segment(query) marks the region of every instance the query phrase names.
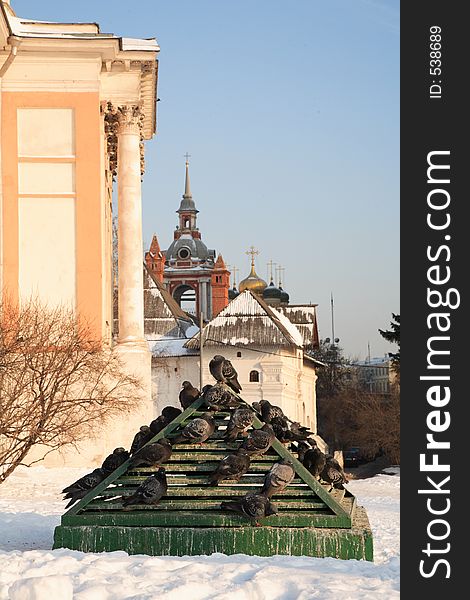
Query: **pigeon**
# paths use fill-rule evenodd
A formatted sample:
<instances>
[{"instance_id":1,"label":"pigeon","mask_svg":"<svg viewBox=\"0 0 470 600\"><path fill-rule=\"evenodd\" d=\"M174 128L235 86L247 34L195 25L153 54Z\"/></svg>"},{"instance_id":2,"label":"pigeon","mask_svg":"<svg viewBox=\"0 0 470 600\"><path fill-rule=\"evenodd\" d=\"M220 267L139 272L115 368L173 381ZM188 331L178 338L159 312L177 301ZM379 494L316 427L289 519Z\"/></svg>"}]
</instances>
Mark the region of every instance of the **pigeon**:
<instances>
[{"instance_id":1,"label":"pigeon","mask_svg":"<svg viewBox=\"0 0 470 600\"><path fill-rule=\"evenodd\" d=\"M217 485L221 480L232 479L238 482L244 474L248 471L250 464L250 457L244 450L239 450L237 454L231 454L223 458L219 463L215 471L209 476L209 485Z\"/></svg>"},{"instance_id":2,"label":"pigeon","mask_svg":"<svg viewBox=\"0 0 470 600\"><path fill-rule=\"evenodd\" d=\"M63 489L61 493L65 494L64 499L70 499L69 503L65 506L68 508L78 500L79 500L86 496L88 492L94 488L105 479L107 475L102 468L97 468L79 479L75 482Z\"/></svg>"},{"instance_id":3,"label":"pigeon","mask_svg":"<svg viewBox=\"0 0 470 600\"><path fill-rule=\"evenodd\" d=\"M206 386L203 388L204 392L203 396L204 400L211 410L229 410L244 405L225 388L219 384L212 386Z\"/></svg>"},{"instance_id":4,"label":"pigeon","mask_svg":"<svg viewBox=\"0 0 470 600\"><path fill-rule=\"evenodd\" d=\"M277 417L285 419L289 421L282 410L279 406L273 405L267 400L260 400L262 401L253 403L253 406L257 411L261 413L262 420L266 423L270 423L273 418Z\"/></svg>"},{"instance_id":5,"label":"pigeon","mask_svg":"<svg viewBox=\"0 0 470 600\"><path fill-rule=\"evenodd\" d=\"M275 438L274 432L272 428L269 424L265 424L261 429L255 429L250 432L248 437L243 442L239 448L245 450L250 455L262 455L269 449Z\"/></svg>"},{"instance_id":6,"label":"pigeon","mask_svg":"<svg viewBox=\"0 0 470 600\"><path fill-rule=\"evenodd\" d=\"M320 475L321 479L326 482L330 484L333 488L338 489L344 489L343 484L350 483L346 476L343 470L339 464L334 458L330 456L326 456L326 463Z\"/></svg>"},{"instance_id":7,"label":"pigeon","mask_svg":"<svg viewBox=\"0 0 470 600\"><path fill-rule=\"evenodd\" d=\"M209 363L209 368L210 372L216 381L225 383L237 393L239 393L242 389L237 377L237 373L231 362L220 355L215 355Z\"/></svg>"},{"instance_id":8,"label":"pigeon","mask_svg":"<svg viewBox=\"0 0 470 600\"><path fill-rule=\"evenodd\" d=\"M274 432L276 437L280 442L285 443L294 440L294 434L290 431L288 422L285 417L274 417L270 420L270 424Z\"/></svg>"},{"instance_id":9,"label":"pigeon","mask_svg":"<svg viewBox=\"0 0 470 600\"><path fill-rule=\"evenodd\" d=\"M132 455L141 448L154 437L154 435L149 427L144 425L140 427L140 430L136 434L131 445L130 454Z\"/></svg>"},{"instance_id":10,"label":"pigeon","mask_svg":"<svg viewBox=\"0 0 470 600\"><path fill-rule=\"evenodd\" d=\"M112 454L108 455L102 463L101 468L107 476L108 475L120 466L129 458L130 454L123 447L119 447L114 450Z\"/></svg>"},{"instance_id":11,"label":"pigeon","mask_svg":"<svg viewBox=\"0 0 470 600\"><path fill-rule=\"evenodd\" d=\"M319 478L326 464L326 456L317 446L315 441L311 438L310 442L315 445L311 448L304 442L298 444L298 456L299 460L310 473L317 479Z\"/></svg>"},{"instance_id":12,"label":"pigeon","mask_svg":"<svg viewBox=\"0 0 470 600\"><path fill-rule=\"evenodd\" d=\"M137 451L133 456L130 462L129 468L141 466L148 466L155 467L167 461L170 457L172 453L172 446L169 440L165 438L162 438L154 443L149 444Z\"/></svg>"},{"instance_id":13,"label":"pigeon","mask_svg":"<svg viewBox=\"0 0 470 600\"><path fill-rule=\"evenodd\" d=\"M149 427L153 434L155 435L161 431L172 421L181 414L181 410L175 407L171 406L166 406L162 411L161 415L155 419L150 423Z\"/></svg>"},{"instance_id":14,"label":"pigeon","mask_svg":"<svg viewBox=\"0 0 470 600\"><path fill-rule=\"evenodd\" d=\"M254 418L254 413L251 409L247 408L237 408L231 416L229 423L228 423L225 435L226 440L230 442L236 440L238 433L242 433L246 432L248 428L252 425Z\"/></svg>"},{"instance_id":15,"label":"pigeon","mask_svg":"<svg viewBox=\"0 0 470 600\"><path fill-rule=\"evenodd\" d=\"M183 442L188 444L193 443L198 443L200 444L208 439L215 430L215 422L211 413L204 413L199 417L195 418L187 424L181 432L173 440L173 444Z\"/></svg>"},{"instance_id":16,"label":"pigeon","mask_svg":"<svg viewBox=\"0 0 470 600\"><path fill-rule=\"evenodd\" d=\"M179 400L184 411L199 397L201 393L197 388L193 387L189 381L183 381L182 385L182 389L179 394Z\"/></svg>"},{"instance_id":17,"label":"pigeon","mask_svg":"<svg viewBox=\"0 0 470 600\"><path fill-rule=\"evenodd\" d=\"M299 441L307 440L314 433L307 427L303 426L298 422L291 422L290 430L294 435L296 440ZM317 443L313 440L312 440L315 444Z\"/></svg>"},{"instance_id":18,"label":"pigeon","mask_svg":"<svg viewBox=\"0 0 470 600\"><path fill-rule=\"evenodd\" d=\"M123 497L122 504L125 510L129 506L138 504L155 505L159 502L168 489L165 468L160 468L157 472L148 477L136 490L131 496Z\"/></svg>"},{"instance_id":19,"label":"pigeon","mask_svg":"<svg viewBox=\"0 0 470 600\"><path fill-rule=\"evenodd\" d=\"M229 510L236 512L255 521L259 526L258 519L269 516L277 513L277 510L268 497L262 494L256 493L248 493L244 496L230 501L224 501L220 504L222 509Z\"/></svg>"},{"instance_id":20,"label":"pigeon","mask_svg":"<svg viewBox=\"0 0 470 600\"><path fill-rule=\"evenodd\" d=\"M264 483L261 493L262 494L269 498L274 494L282 492L295 477L295 471L291 462L285 459L283 459L272 466L265 476Z\"/></svg>"}]
</instances>

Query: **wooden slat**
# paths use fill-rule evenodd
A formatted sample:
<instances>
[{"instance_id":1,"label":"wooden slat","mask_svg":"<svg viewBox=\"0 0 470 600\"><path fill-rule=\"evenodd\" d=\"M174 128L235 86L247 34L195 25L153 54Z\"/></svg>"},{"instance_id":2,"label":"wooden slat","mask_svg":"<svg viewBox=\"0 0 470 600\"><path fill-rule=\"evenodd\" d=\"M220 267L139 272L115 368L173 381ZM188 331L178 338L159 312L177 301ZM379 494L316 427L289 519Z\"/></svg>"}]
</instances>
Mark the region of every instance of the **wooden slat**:
<instances>
[{"instance_id":1,"label":"wooden slat","mask_svg":"<svg viewBox=\"0 0 470 600\"><path fill-rule=\"evenodd\" d=\"M226 527L241 526L250 526L252 521L240 515L226 511L187 511L141 510L136 509L114 513L88 511L78 515L66 515L62 516L63 525L73 525L146 526L207 527L216 526ZM287 512L275 515L259 520L260 524L273 527L349 527L349 519L332 514Z\"/></svg>"},{"instance_id":2,"label":"wooden slat","mask_svg":"<svg viewBox=\"0 0 470 600\"><path fill-rule=\"evenodd\" d=\"M146 510L192 510L196 511L203 510L219 510L221 500L193 500L187 499L181 500L172 498L171 500L164 499L158 504L154 506L147 506L139 505L139 509ZM286 500L288 499L278 500L274 497L274 504L278 510L286 510L323 511L327 508L323 502L315 502L303 500ZM112 510L116 511L122 509L122 504L121 500L114 499L107 501L94 500L90 503L85 510Z\"/></svg>"},{"instance_id":3,"label":"wooden slat","mask_svg":"<svg viewBox=\"0 0 470 600\"><path fill-rule=\"evenodd\" d=\"M169 485L209 485L209 475L194 475L190 474L180 475L172 475L167 473L167 480ZM115 483L124 484L122 485L131 484L140 485L148 477L145 475L143 476L123 476ZM259 473L258 475L252 474L242 477L239 483L244 484L250 483L255 484L262 485L264 481L264 473ZM230 479L219 482L219 486L231 485L235 484L235 480ZM292 481L292 484L302 484L307 487L300 479L297 478Z\"/></svg>"},{"instance_id":4,"label":"wooden slat","mask_svg":"<svg viewBox=\"0 0 470 600\"><path fill-rule=\"evenodd\" d=\"M251 492L255 492L259 490L259 486L255 485L235 485L229 485L216 487L210 486L202 488L196 486L176 487L169 487L165 497L194 497L198 498L213 497L222 497L227 498L233 496L242 496L247 493ZM307 497L316 498L314 493L307 487L289 487L275 497L288 497L292 496L299 497ZM120 495L132 495L135 491L137 487L123 487L117 488L109 488L101 492L101 496L106 497Z\"/></svg>"}]
</instances>

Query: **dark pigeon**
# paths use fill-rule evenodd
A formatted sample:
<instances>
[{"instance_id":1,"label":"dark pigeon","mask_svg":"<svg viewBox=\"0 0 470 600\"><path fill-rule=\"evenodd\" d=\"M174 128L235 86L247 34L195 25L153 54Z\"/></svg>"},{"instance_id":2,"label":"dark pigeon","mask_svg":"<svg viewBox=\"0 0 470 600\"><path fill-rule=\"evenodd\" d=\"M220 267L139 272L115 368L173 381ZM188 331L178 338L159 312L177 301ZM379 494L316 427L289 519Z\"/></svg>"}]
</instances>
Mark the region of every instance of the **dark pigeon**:
<instances>
[{"instance_id":1,"label":"dark pigeon","mask_svg":"<svg viewBox=\"0 0 470 600\"><path fill-rule=\"evenodd\" d=\"M62 493L65 494L64 499L70 499L69 503L65 506L68 508L78 500L79 500L86 496L90 490L94 488L105 479L107 475L105 473L100 467L87 474L62 490Z\"/></svg>"},{"instance_id":2,"label":"dark pigeon","mask_svg":"<svg viewBox=\"0 0 470 600\"><path fill-rule=\"evenodd\" d=\"M153 474L142 483L131 496L123 497L122 505L126 509L128 506L141 504L152 505L156 505L167 492L167 482L165 470L164 468L160 468L157 472Z\"/></svg>"},{"instance_id":3,"label":"dark pigeon","mask_svg":"<svg viewBox=\"0 0 470 600\"><path fill-rule=\"evenodd\" d=\"M133 456L130 462L129 468L144 466L156 467L165 462L169 459L172 453L172 446L169 440L165 438L162 438L154 443L149 444L137 451Z\"/></svg>"},{"instance_id":4,"label":"dark pigeon","mask_svg":"<svg viewBox=\"0 0 470 600\"><path fill-rule=\"evenodd\" d=\"M271 423L271 420L276 417L284 419L289 421L282 410L279 406L273 405L267 400L260 400L262 401L253 403L253 406L259 413L260 411L262 420L266 423Z\"/></svg>"},{"instance_id":5,"label":"dark pigeon","mask_svg":"<svg viewBox=\"0 0 470 600\"><path fill-rule=\"evenodd\" d=\"M200 395L200 391L196 388L188 381L183 381L182 385L182 389L179 394L179 400L183 409L186 410Z\"/></svg>"},{"instance_id":6,"label":"dark pigeon","mask_svg":"<svg viewBox=\"0 0 470 600\"><path fill-rule=\"evenodd\" d=\"M152 439L154 435L149 427L144 425L140 427L140 430L136 434L131 445L130 454L132 455L136 452Z\"/></svg>"},{"instance_id":7,"label":"dark pigeon","mask_svg":"<svg viewBox=\"0 0 470 600\"><path fill-rule=\"evenodd\" d=\"M240 449L244 449L250 455L262 455L269 449L275 439L275 435L273 429L269 424L265 424L261 429L255 429L250 432L248 437L243 442L240 447Z\"/></svg>"},{"instance_id":8,"label":"dark pigeon","mask_svg":"<svg viewBox=\"0 0 470 600\"><path fill-rule=\"evenodd\" d=\"M161 415L155 419L150 423L149 427L153 434L155 435L161 431L172 421L182 413L181 409L171 406L166 406L162 411Z\"/></svg>"},{"instance_id":9,"label":"dark pigeon","mask_svg":"<svg viewBox=\"0 0 470 600\"><path fill-rule=\"evenodd\" d=\"M313 447L309 447L307 443L303 442L298 444L298 456L299 460L310 473L317 479L319 478L326 464L326 455L317 447L316 442L312 439L309 440Z\"/></svg>"},{"instance_id":10,"label":"dark pigeon","mask_svg":"<svg viewBox=\"0 0 470 600\"><path fill-rule=\"evenodd\" d=\"M182 442L187 444L196 443L201 444L209 438L215 430L216 425L213 416L209 413L205 413L199 417L195 418L187 424L181 432L172 441L173 444Z\"/></svg>"},{"instance_id":11,"label":"dark pigeon","mask_svg":"<svg viewBox=\"0 0 470 600\"><path fill-rule=\"evenodd\" d=\"M239 450L237 454L232 454L225 457L220 461L215 471L210 475L209 482L210 485L218 485L219 482L228 479L239 481L244 474L248 471L250 464L250 457L244 450Z\"/></svg>"},{"instance_id":12,"label":"dark pigeon","mask_svg":"<svg viewBox=\"0 0 470 600\"><path fill-rule=\"evenodd\" d=\"M334 458L330 456L326 456L326 463L320 475L321 479L326 482L330 484L333 488L338 489L344 489L343 484L350 483L346 476L342 468L338 462Z\"/></svg>"},{"instance_id":13,"label":"dark pigeon","mask_svg":"<svg viewBox=\"0 0 470 600\"><path fill-rule=\"evenodd\" d=\"M244 405L225 388L220 383L213 386L205 386L203 389L205 390L203 396L205 402L211 410L218 410L223 411L232 409Z\"/></svg>"},{"instance_id":14,"label":"dark pigeon","mask_svg":"<svg viewBox=\"0 0 470 600\"><path fill-rule=\"evenodd\" d=\"M108 455L102 463L101 468L107 476L108 475L124 463L129 458L130 454L123 447L119 447L114 450L112 454Z\"/></svg>"},{"instance_id":15,"label":"dark pigeon","mask_svg":"<svg viewBox=\"0 0 470 600\"><path fill-rule=\"evenodd\" d=\"M289 423L285 417L273 417L269 423L273 429L276 437L280 442L284 443L289 442L294 440L294 434L290 431L289 427Z\"/></svg>"},{"instance_id":16,"label":"dark pigeon","mask_svg":"<svg viewBox=\"0 0 470 600\"><path fill-rule=\"evenodd\" d=\"M273 494L282 492L295 477L295 471L291 462L285 459L283 459L272 466L270 470L266 473L263 486L261 493L270 498Z\"/></svg>"},{"instance_id":17,"label":"dark pigeon","mask_svg":"<svg viewBox=\"0 0 470 600\"><path fill-rule=\"evenodd\" d=\"M297 422L291 422L290 430L294 435L294 439L298 441L304 441L308 440L314 433L307 427L303 426Z\"/></svg>"},{"instance_id":18,"label":"dark pigeon","mask_svg":"<svg viewBox=\"0 0 470 600\"><path fill-rule=\"evenodd\" d=\"M210 372L217 382L221 382L225 383L237 393L239 393L242 389L237 377L238 377L237 373L231 362L220 355L215 355L209 363L209 368Z\"/></svg>"},{"instance_id":19,"label":"dark pigeon","mask_svg":"<svg viewBox=\"0 0 470 600\"><path fill-rule=\"evenodd\" d=\"M234 441L239 433L244 433L252 425L254 418L254 413L251 409L247 408L237 408L231 416L230 420L227 426L225 437L227 441Z\"/></svg>"},{"instance_id":20,"label":"dark pigeon","mask_svg":"<svg viewBox=\"0 0 470 600\"><path fill-rule=\"evenodd\" d=\"M221 503L221 508L227 510L236 512L250 519L255 521L258 526L258 519L272 515L277 513L277 509L271 502L268 497L262 494L254 493L249 493L241 498L230 501L225 501Z\"/></svg>"}]
</instances>

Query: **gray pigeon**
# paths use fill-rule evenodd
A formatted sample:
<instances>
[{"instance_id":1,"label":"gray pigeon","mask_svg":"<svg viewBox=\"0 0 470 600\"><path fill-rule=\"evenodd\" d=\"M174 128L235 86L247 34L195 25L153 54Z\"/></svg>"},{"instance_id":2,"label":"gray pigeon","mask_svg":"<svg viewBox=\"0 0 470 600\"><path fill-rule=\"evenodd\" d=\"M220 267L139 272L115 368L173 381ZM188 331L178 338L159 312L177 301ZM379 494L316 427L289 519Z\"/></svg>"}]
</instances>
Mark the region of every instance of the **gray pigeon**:
<instances>
[{"instance_id":1,"label":"gray pigeon","mask_svg":"<svg viewBox=\"0 0 470 600\"><path fill-rule=\"evenodd\" d=\"M172 441L173 444L182 442L187 444L196 443L201 444L209 438L215 430L216 425L213 416L209 413L204 413L199 417L195 418L187 424L181 432Z\"/></svg>"},{"instance_id":2,"label":"gray pigeon","mask_svg":"<svg viewBox=\"0 0 470 600\"><path fill-rule=\"evenodd\" d=\"M122 504L125 510L128 506L141 504L152 505L156 505L167 492L167 482L165 470L164 468L160 468L157 472L148 477L136 490L134 494L123 498Z\"/></svg>"},{"instance_id":3,"label":"gray pigeon","mask_svg":"<svg viewBox=\"0 0 470 600\"><path fill-rule=\"evenodd\" d=\"M179 400L183 409L186 410L200 395L200 391L196 388L188 381L183 381L182 385L182 389L179 394Z\"/></svg>"},{"instance_id":4,"label":"gray pigeon","mask_svg":"<svg viewBox=\"0 0 470 600\"><path fill-rule=\"evenodd\" d=\"M339 464L334 458L330 456L326 456L326 463L320 475L321 479L326 482L330 484L333 488L338 489L344 489L343 484L350 483L346 476L343 470Z\"/></svg>"},{"instance_id":5,"label":"gray pigeon","mask_svg":"<svg viewBox=\"0 0 470 600\"><path fill-rule=\"evenodd\" d=\"M246 517L255 521L257 526L259 525L258 520L260 519L277 513L276 507L271 503L269 498L263 494L253 493L249 493L241 498L230 501L224 501L220 504L222 509L234 511Z\"/></svg>"},{"instance_id":6,"label":"gray pigeon","mask_svg":"<svg viewBox=\"0 0 470 600\"><path fill-rule=\"evenodd\" d=\"M154 437L154 435L151 430L148 426L145 425L140 427L140 429L134 437L130 450L130 454L132 455L141 448Z\"/></svg>"},{"instance_id":7,"label":"gray pigeon","mask_svg":"<svg viewBox=\"0 0 470 600\"><path fill-rule=\"evenodd\" d=\"M235 440L239 433L244 433L252 425L254 418L254 413L251 409L247 408L237 408L231 416L229 423L228 423L225 435L226 440L230 442Z\"/></svg>"},{"instance_id":8,"label":"gray pigeon","mask_svg":"<svg viewBox=\"0 0 470 600\"><path fill-rule=\"evenodd\" d=\"M170 457L172 453L172 446L169 440L165 438L162 438L154 443L149 444L137 451L133 456L128 467L132 468L140 466L148 466L155 467L167 461Z\"/></svg>"},{"instance_id":9,"label":"gray pigeon","mask_svg":"<svg viewBox=\"0 0 470 600\"><path fill-rule=\"evenodd\" d=\"M291 462L285 459L273 464L270 470L266 473L263 486L261 493L270 498L273 494L282 492L295 477L295 471Z\"/></svg>"},{"instance_id":10,"label":"gray pigeon","mask_svg":"<svg viewBox=\"0 0 470 600\"><path fill-rule=\"evenodd\" d=\"M203 397L205 402L211 410L218 410L222 411L236 408L243 405L242 403L225 388L220 384L216 384L213 386L206 386L203 388L204 392Z\"/></svg>"},{"instance_id":11,"label":"gray pigeon","mask_svg":"<svg viewBox=\"0 0 470 600\"><path fill-rule=\"evenodd\" d=\"M112 454L108 455L102 463L101 468L107 476L108 475L124 463L129 458L130 454L123 447L119 447L114 450Z\"/></svg>"},{"instance_id":12,"label":"gray pigeon","mask_svg":"<svg viewBox=\"0 0 470 600\"><path fill-rule=\"evenodd\" d=\"M250 432L248 437L243 442L240 447L240 449L244 449L250 455L262 455L269 449L275 439L275 435L273 429L269 424L265 424L261 429L255 429Z\"/></svg>"},{"instance_id":13,"label":"gray pigeon","mask_svg":"<svg viewBox=\"0 0 470 600\"><path fill-rule=\"evenodd\" d=\"M242 389L237 377L237 373L231 362L220 355L215 355L209 363L209 368L210 372L216 381L225 383L237 393L239 393Z\"/></svg>"},{"instance_id":14,"label":"gray pigeon","mask_svg":"<svg viewBox=\"0 0 470 600\"><path fill-rule=\"evenodd\" d=\"M210 485L217 485L220 481L228 479L239 481L244 474L248 471L250 464L250 457L244 450L239 450L237 454L231 454L223 458L219 463L215 471L210 475L209 482Z\"/></svg>"},{"instance_id":15,"label":"gray pigeon","mask_svg":"<svg viewBox=\"0 0 470 600\"><path fill-rule=\"evenodd\" d=\"M75 482L63 489L61 493L65 494L64 499L70 499L69 503L65 506L68 508L76 502L86 496L90 490L94 488L105 479L107 475L101 468L97 468L90 473L86 474Z\"/></svg>"}]
</instances>

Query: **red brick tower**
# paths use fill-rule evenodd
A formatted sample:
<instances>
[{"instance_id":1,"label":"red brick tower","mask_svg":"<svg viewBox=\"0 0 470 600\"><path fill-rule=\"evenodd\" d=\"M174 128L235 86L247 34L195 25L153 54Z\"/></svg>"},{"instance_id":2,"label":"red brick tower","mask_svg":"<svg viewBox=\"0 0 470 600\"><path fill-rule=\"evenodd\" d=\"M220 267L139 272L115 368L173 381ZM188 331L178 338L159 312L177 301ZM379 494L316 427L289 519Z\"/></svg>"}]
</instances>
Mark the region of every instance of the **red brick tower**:
<instances>
[{"instance_id":1,"label":"red brick tower","mask_svg":"<svg viewBox=\"0 0 470 600\"><path fill-rule=\"evenodd\" d=\"M230 274L224 262L222 255L219 254L214 266L214 269L211 276L212 304L212 317L216 316L220 311L228 305L229 299L228 293L230 284Z\"/></svg>"},{"instance_id":2,"label":"red brick tower","mask_svg":"<svg viewBox=\"0 0 470 600\"><path fill-rule=\"evenodd\" d=\"M144 258L146 266L153 275L158 282L163 283L163 278L165 262L165 255L161 250L156 236L154 233L152 240L151 245L149 249L145 254L145 258Z\"/></svg>"}]
</instances>

